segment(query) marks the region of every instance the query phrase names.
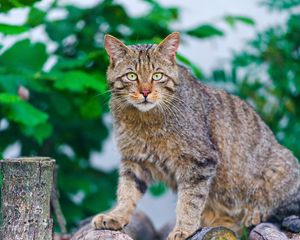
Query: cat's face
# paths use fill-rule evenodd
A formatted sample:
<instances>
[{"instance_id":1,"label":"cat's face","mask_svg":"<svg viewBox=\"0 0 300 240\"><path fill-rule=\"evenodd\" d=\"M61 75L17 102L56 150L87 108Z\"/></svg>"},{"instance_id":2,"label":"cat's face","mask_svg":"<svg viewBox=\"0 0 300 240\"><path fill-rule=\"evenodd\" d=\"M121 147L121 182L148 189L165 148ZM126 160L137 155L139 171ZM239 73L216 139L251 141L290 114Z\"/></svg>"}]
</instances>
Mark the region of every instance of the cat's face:
<instances>
[{"instance_id":1,"label":"cat's face","mask_svg":"<svg viewBox=\"0 0 300 240\"><path fill-rule=\"evenodd\" d=\"M158 45L137 45L127 46L125 45L117 39L109 35L105 35L105 48L110 57L110 65L108 69L107 75L109 83L114 99L119 100L119 104L127 105L131 105L143 112L148 111L157 107L162 109L166 104L170 104L172 100L172 96L178 83L178 74L176 61L175 57L179 42L179 33L172 33Z\"/></svg>"}]
</instances>

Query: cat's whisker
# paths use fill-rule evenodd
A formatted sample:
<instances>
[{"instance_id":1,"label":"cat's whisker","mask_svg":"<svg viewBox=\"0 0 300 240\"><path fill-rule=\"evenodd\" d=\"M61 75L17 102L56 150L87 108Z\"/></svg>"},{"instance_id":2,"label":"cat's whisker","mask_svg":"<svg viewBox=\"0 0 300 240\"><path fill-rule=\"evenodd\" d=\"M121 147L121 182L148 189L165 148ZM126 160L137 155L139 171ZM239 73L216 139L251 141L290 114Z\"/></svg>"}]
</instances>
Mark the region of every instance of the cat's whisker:
<instances>
[{"instance_id":1,"label":"cat's whisker","mask_svg":"<svg viewBox=\"0 0 300 240\"><path fill-rule=\"evenodd\" d=\"M120 112L118 111L122 110L128 106L128 98L127 100L125 93L124 95L120 95L117 97L114 96L113 99L114 97L113 101L114 99L115 103L119 103L118 104L117 106L114 106L116 112Z\"/></svg>"},{"instance_id":2,"label":"cat's whisker","mask_svg":"<svg viewBox=\"0 0 300 240\"><path fill-rule=\"evenodd\" d=\"M166 121L168 117L168 116L173 114L169 112L171 111L163 105L165 104L160 103L158 104L160 109L160 110L163 115Z\"/></svg>"},{"instance_id":3,"label":"cat's whisker","mask_svg":"<svg viewBox=\"0 0 300 240\"><path fill-rule=\"evenodd\" d=\"M181 104L182 106L190 108L189 107L189 105L188 107L184 101L173 94L174 95L169 94L165 94L163 95L169 98L171 98L171 100L176 102L177 103Z\"/></svg>"},{"instance_id":4,"label":"cat's whisker","mask_svg":"<svg viewBox=\"0 0 300 240\"><path fill-rule=\"evenodd\" d=\"M172 102L172 99L165 98L164 101L163 101L166 106L174 113L176 114L174 115L182 115L180 116L184 117L184 113L183 113L182 109L181 109L175 105L173 100Z\"/></svg>"},{"instance_id":5,"label":"cat's whisker","mask_svg":"<svg viewBox=\"0 0 300 240\"><path fill-rule=\"evenodd\" d=\"M168 117L171 117L175 119L179 118L178 117L177 111L176 113L174 110L173 108L172 110L172 107L163 102L162 106L164 110L166 110L168 114L169 115L171 115ZM178 113L180 113L179 110Z\"/></svg>"},{"instance_id":6,"label":"cat's whisker","mask_svg":"<svg viewBox=\"0 0 300 240\"><path fill-rule=\"evenodd\" d=\"M94 97L103 96L107 96L108 93L112 93L112 90L108 89L106 91L102 92L99 93L94 96Z\"/></svg>"},{"instance_id":7,"label":"cat's whisker","mask_svg":"<svg viewBox=\"0 0 300 240\"><path fill-rule=\"evenodd\" d=\"M162 106L160 102L157 104L157 105L159 112L162 113L163 116L165 120L167 119L166 115Z\"/></svg>"}]
</instances>

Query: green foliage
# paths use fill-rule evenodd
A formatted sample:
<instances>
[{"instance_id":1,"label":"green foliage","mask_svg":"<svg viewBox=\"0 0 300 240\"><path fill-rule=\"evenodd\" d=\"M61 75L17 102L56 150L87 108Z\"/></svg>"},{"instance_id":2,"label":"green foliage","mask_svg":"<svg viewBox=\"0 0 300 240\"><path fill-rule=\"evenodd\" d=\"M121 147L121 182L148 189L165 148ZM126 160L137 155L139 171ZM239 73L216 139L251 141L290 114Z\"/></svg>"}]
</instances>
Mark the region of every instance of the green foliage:
<instances>
[{"instance_id":1,"label":"green foliage","mask_svg":"<svg viewBox=\"0 0 300 240\"><path fill-rule=\"evenodd\" d=\"M47 13L39 9L38 8L32 7L30 10L26 24L27 25L31 27L34 27L39 25L42 24L45 18L46 14Z\"/></svg>"},{"instance_id":2,"label":"green foliage","mask_svg":"<svg viewBox=\"0 0 300 240\"><path fill-rule=\"evenodd\" d=\"M15 35L25 32L29 30L30 29L26 26L21 25L21 26L16 25L4 24L0 24L0 33L2 33L6 35Z\"/></svg>"},{"instance_id":3,"label":"green foliage","mask_svg":"<svg viewBox=\"0 0 300 240\"><path fill-rule=\"evenodd\" d=\"M0 2L0 12L5 12L14 8L20 8L33 5L34 3L40 1L38 0L5 0Z\"/></svg>"},{"instance_id":4,"label":"green foliage","mask_svg":"<svg viewBox=\"0 0 300 240\"><path fill-rule=\"evenodd\" d=\"M224 19L231 27L235 27L236 24L240 22L241 23L248 25L253 25L251 26L255 25L255 21L252 19L248 17L242 16L238 16L228 15L224 17Z\"/></svg>"},{"instance_id":5,"label":"green foliage","mask_svg":"<svg viewBox=\"0 0 300 240\"><path fill-rule=\"evenodd\" d=\"M262 3L267 6L272 10L279 10L281 11L293 8L295 7L299 7L300 1L300 0L264 0Z\"/></svg>"},{"instance_id":6,"label":"green foliage","mask_svg":"<svg viewBox=\"0 0 300 240\"><path fill-rule=\"evenodd\" d=\"M29 72L34 73L42 70L42 68L48 57L48 55L46 52L46 46L41 43L32 44L28 39L19 41L10 48L3 53L0 57L0 70L4 73L10 73L12 74L19 71L26 72L29 74ZM27 53L30 52L30 54Z\"/></svg>"},{"instance_id":7,"label":"green foliage","mask_svg":"<svg viewBox=\"0 0 300 240\"><path fill-rule=\"evenodd\" d=\"M300 56L299 52L300 46L300 14L290 14L286 22L280 26L271 27L258 34L256 38L249 43L246 50L236 54L233 59L231 72L220 69L214 71L210 79L225 84L229 90L247 100L252 104L271 128L279 141L293 151L296 156L300 159L300 150L298 146L298 141L300 134ZM300 6L300 1L289 1L269 0L269 4L281 10L286 9L288 5L280 5L284 3L294 7Z\"/></svg>"},{"instance_id":8,"label":"green foliage","mask_svg":"<svg viewBox=\"0 0 300 240\"><path fill-rule=\"evenodd\" d=\"M249 238L249 236L250 230L246 228L243 228L243 230L242 235L240 239L243 240L248 240Z\"/></svg>"},{"instance_id":9,"label":"green foliage","mask_svg":"<svg viewBox=\"0 0 300 240\"><path fill-rule=\"evenodd\" d=\"M218 28L211 25L205 24L194 28L188 31L187 30L187 35L188 34L195 37L200 38L207 38L215 36L223 36L224 34L222 30L218 29Z\"/></svg>"},{"instance_id":10,"label":"green foliage","mask_svg":"<svg viewBox=\"0 0 300 240\"><path fill-rule=\"evenodd\" d=\"M150 187L150 191L153 196L159 196L165 193L166 189L167 189L165 184L163 182L159 182L154 184Z\"/></svg>"}]
</instances>

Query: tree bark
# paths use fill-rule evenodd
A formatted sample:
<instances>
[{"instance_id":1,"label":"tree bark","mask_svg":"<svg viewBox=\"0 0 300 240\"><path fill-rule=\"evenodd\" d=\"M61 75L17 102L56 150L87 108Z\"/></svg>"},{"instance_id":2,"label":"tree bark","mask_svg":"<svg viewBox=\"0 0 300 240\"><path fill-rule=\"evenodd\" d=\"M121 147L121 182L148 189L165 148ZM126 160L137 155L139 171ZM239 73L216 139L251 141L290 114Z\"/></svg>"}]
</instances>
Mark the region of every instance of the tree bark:
<instances>
[{"instance_id":1,"label":"tree bark","mask_svg":"<svg viewBox=\"0 0 300 240\"><path fill-rule=\"evenodd\" d=\"M31 157L26 158L21 158L1 160L0 163L0 169L2 177L0 223L0 240L52 240L52 230L53 222L50 216L50 199L53 181L53 172L55 164L55 160L44 157Z\"/></svg>"},{"instance_id":2,"label":"tree bark","mask_svg":"<svg viewBox=\"0 0 300 240\"><path fill-rule=\"evenodd\" d=\"M280 231L279 227L274 224L270 223L262 223L258 225L251 231L250 236L250 240L287 240L289 239L284 233Z\"/></svg>"}]
</instances>

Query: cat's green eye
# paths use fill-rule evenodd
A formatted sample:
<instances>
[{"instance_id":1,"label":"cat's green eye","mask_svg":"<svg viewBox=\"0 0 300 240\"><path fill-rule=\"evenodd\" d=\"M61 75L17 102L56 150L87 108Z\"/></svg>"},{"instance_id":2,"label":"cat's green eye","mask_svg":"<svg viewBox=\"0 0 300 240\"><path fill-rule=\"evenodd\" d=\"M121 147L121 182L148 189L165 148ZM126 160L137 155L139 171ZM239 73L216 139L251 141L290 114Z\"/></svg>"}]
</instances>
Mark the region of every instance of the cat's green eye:
<instances>
[{"instance_id":1,"label":"cat's green eye","mask_svg":"<svg viewBox=\"0 0 300 240\"><path fill-rule=\"evenodd\" d=\"M154 73L152 77L153 80L158 81L162 79L163 74L161 73Z\"/></svg>"},{"instance_id":2,"label":"cat's green eye","mask_svg":"<svg viewBox=\"0 0 300 240\"><path fill-rule=\"evenodd\" d=\"M137 80L137 75L135 73L131 72L129 73L127 73L126 76L128 80L133 81Z\"/></svg>"}]
</instances>

